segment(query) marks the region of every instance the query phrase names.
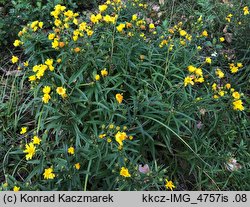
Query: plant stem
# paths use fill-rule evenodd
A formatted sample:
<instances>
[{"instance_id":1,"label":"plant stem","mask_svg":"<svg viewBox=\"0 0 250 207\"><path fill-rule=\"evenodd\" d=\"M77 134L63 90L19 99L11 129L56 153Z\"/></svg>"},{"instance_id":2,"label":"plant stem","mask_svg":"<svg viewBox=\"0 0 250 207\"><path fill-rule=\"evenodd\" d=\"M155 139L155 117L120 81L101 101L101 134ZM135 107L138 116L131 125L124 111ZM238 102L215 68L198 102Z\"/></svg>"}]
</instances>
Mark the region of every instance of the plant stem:
<instances>
[{"instance_id":1,"label":"plant stem","mask_svg":"<svg viewBox=\"0 0 250 207\"><path fill-rule=\"evenodd\" d=\"M88 168L87 169L87 173L85 179L84 187L84 191L87 191L87 184L89 175L89 171L92 163L92 159L90 160L89 161Z\"/></svg>"}]
</instances>

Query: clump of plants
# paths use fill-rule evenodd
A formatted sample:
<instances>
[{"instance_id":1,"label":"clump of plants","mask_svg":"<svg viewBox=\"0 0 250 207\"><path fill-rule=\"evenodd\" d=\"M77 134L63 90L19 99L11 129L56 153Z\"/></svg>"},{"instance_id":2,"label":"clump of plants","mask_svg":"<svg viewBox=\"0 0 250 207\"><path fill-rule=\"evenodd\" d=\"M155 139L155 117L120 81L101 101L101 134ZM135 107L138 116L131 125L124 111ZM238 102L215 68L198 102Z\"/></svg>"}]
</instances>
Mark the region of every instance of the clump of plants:
<instances>
[{"instance_id":1,"label":"clump of plants","mask_svg":"<svg viewBox=\"0 0 250 207\"><path fill-rule=\"evenodd\" d=\"M192 189L207 190L243 189L249 188L249 184L239 179L247 176L247 157L249 158L246 148L245 137L249 130L246 125L249 97L243 93L238 81L246 69L244 59L233 58L225 52L230 40L222 31L218 36L210 33L205 17L199 15L184 21L177 21L173 19L162 19L156 15L149 15L160 10L161 6L156 4L150 5L138 0L123 1L119 0L108 0L90 14L80 14L61 4L57 4L50 13L50 22L38 20L29 23L22 28L13 44L23 49L25 55L21 57L13 55L11 60L21 72L30 95L29 106L31 122L25 122L26 117L20 120L17 138L19 143L10 150L4 161L5 165L4 181L1 188L5 190L134 190L185 190ZM238 17L243 28L249 20L248 6L244 4ZM233 16L229 15L222 21L226 24L232 20ZM232 175L235 179L229 180Z\"/></svg>"}]
</instances>

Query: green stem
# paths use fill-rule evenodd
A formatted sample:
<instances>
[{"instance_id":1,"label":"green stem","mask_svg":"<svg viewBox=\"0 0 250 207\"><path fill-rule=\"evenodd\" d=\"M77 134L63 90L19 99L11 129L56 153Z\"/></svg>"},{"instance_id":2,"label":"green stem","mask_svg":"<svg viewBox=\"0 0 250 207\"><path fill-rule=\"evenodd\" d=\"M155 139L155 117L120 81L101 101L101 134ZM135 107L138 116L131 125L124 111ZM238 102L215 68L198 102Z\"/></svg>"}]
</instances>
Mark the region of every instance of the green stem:
<instances>
[{"instance_id":1,"label":"green stem","mask_svg":"<svg viewBox=\"0 0 250 207\"><path fill-rule=\"evenodd\" d=\"M42 111L40 112L38 122L37 131L37 135L38 135L40 127L41 119L43 112L44 107L42 107Z\"/></svg>"},{"instance_id":2,"label":"green stem","mask_svg":"<svg viewBox=\"0 0 250 207\"><path fill-rule=\"evenodd\" d=\"M85 179L84 187L84 191L87 191L87 186L89 174L89 172L92 162L92 158L89 162L87 170L87 173Z\"/></svg>"}]
</instances>

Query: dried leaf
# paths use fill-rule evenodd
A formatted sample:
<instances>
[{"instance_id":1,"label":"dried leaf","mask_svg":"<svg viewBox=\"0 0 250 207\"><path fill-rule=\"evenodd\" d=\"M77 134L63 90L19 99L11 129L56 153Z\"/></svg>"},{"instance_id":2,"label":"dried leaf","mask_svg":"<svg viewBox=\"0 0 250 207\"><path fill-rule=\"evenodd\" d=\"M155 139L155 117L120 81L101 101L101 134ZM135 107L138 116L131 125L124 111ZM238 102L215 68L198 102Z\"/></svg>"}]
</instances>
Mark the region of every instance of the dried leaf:
<instances>
[{"instance_id":1,"label":"dried leaf","mask_svg":"<svg viewBox=\"0 0 250 207\"><path fill-rule=\"evenodd\" d=\"M232 43L232 39L233 35L232 33L226 33L225 35L225 39L228 43Z\"/></svg>"},{"instance_id":2,"label":"dried leaf","mask_svg":"<svg viewBox=\"0 0 250 207\"><path fill-rule=\"evenodd\" d=\"M205 110L207 109L201 108L200 110L200 114L204 116L207 111Z\"/></svg>"},{"instance_id":3,"label":"dried leaf","mask_svg":"<svg viewBox=\"0 0 250 207\"><path fill-rule=\"evenodd\" d=\"M228 26L227 24L223 30L223 33L227 33Z\"/></svg>"},{"instance_id":4,"label":"dried leaf","mask_svg":"<svg viewBox=\"0 0 250 207\"><path fill-rule=\"evenodd\" d=\"M237 160L233 158L230 158L227 162L226 164L225 162L225 166L228 171L233 172L231 171L236 171L242 168L242 167L238 162L237 164Z\"/></svg>"},{"instance_id":5,"label":"dried leaf","mask_svg":"<svg viewBox=\"0 0 250 207\"><path fill-rule=\"evenodd\" d=\"M161 17L163 13L162 12L158 12L157 16L158 16L159 19Z\"/></svg>"},{"instance_id":6,"label":"dried leaf","mask_svg":"<svg viewBox=\"0 0 250 207\"><path fill-rule=\"evenodd\" d=\"M235 50L231 49L227 49L229 50L223 50L219 53L224 56L225 55L226 55L228 60L230 61L234 59L235 59Z\"/></svg>"},{"instance_id":7,"label":"dried leaf","mask_svg":"<svg viewBox=\"0 0 250 207\"><path fill-rule=\"evenodd\" d=\"M159 4L162 5L164 5L165 1L166 0L159 0Z\"/></svg>"},{"instance_id":8,"label":"dried leaf","mask_svg":"<svg viewBox=\"0 0 250 207\"><path fill-rule=\"evenodd\" d=\"M6 76L15 76L13 75L21 76L21 73L23 73L19 70L15 70L11 71L7 71L6 73Z\"/></svg>"}]
</instances>

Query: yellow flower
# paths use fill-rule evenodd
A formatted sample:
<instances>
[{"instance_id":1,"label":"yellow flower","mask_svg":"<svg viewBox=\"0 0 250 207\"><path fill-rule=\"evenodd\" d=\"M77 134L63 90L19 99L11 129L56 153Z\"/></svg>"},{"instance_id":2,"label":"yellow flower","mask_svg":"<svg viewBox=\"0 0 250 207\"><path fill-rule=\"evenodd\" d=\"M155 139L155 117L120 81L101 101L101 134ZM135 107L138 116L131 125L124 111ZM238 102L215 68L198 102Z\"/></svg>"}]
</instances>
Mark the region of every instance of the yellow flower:
<instances>
[{"instance_id":1,"label":"yellow flower","mask_svg":"<svg viewBox=\"0 0 250 207\"><path fill-rule=\"evenodd\" d=\"M98 13L96 16L96 17L98 21L102 19L102 17L101 13Z\"/></svg>"},{"instance_id":2,"label":"yellow flower","mask_svg":"<svg viewBox=\"0 0 250 207\"><path fill-rule=\"evenodd\" d=\"M203 77L199 77L199 78L194 79L194 82L203 83L204 82L204 78Z\"/></svg>"},{"instance_id":3,"label":"yellow flower","mask_svg":"<svg viewBox=\"0 0 250 207\"><path fill-rule=\"evenodd\" d=\"M219 38L220 42L224 42L225 40L225 38L223 37L221 37Z\"/></svg>"},{"instance_id":4,"label":"yellow flower","mask_svg":"<svg viewBox=\"0 0 250 207\"><path fill-rule=\"evenodd\" d=\"M38 25L41 29L43 26L43 22L39 22Z\"/></svg>"},{"instance_id":5,"label":"yellow flower","mask_svg":"<svg viewBox=\"0 0 250 207\"><path fill-rule=\"evenodd\" d=\"M78 170L79 170L81 166L80 163L77 163L73 166Z\"/></svg>"},{"instance_id":6,"label":"yellow flower","mask_svg":"<svg viewBox=\"0 0 250 207\"><path fill-rule=\"evenodd\" d=\"M146 34L142 33L141 32L140 37L145 37L145 35Z\"/></svg>"},{"instance_id":7,"label":"yellow flower","mask_svg":"<svg viewBox=\"0 0 250 207\"><path fill-rule=\"evenodd\" d=\"M231 87L231 84L228 83L224 86L228 89L232 88Z\"/></svg>"},{"instance_id":8,"label":"yellow flower","mask_svg":"<svg viewBox=\"0 0 250 207\"><path fill-rule=\"evenodd\" d=\"M108 7L107 5L99 5L99 10L101 13L105 11Z\"/></svg>"},{"instance_id":9,"label":"yellow flower","mask_svg":"<svg viewBox=\"0 0 250 207\"><path fill-rule=\"evenodd\" d=\"M188 34L184 37L189 41L193 40L192 39L192 35Z\"/></svg>"},{"instance_id":10,"label":"yellow flower","mask_svg":"<svg viewBox=\"0 0 250 207\"><path fill-rule=\"evenodd\" d=\"M60 27L61 23L62 24L61 20L57 19L54 21L54 23L56 27Z\"/></svg>"},{"instance_id":11,"label":"yellow flower","mask_svg":"<svg viewBox=\"0 0 250 207\"><path fill-rule=\"evenodd\" d=\"M246 5L243 9L244 15L248 15L249 13L249 9Z\"/></svg>"},{"instance_id":12,"label":"yellow flower","mask_svg":"<svg viewBox=\"0 0 250 207\"><path fill-rule=\"evenodd\" d=\"M68 149L68 153L72 155L74 155L75 151L74 147L69 147Z\"/></svg>"},{"instance_id":13,"label":"yellow flower","mask_svg":"<svg viewBox=\"0 0 250 207\"><path fill-rule=\"evenodd\" d=\"M208 33L205 29L202 33L202 36L207 37L208 37Z\"/></svg>"},{"instance_id":14,"label":"yellow flower","mask_svg":"<svg viewBox=\"0 0 250 207\"><path fill-rule=\"evenodd\" d=\"M231 18L234 16L230 13L225 19L227 20L225 21L231 22Z\"/></svg>"},{"instance_id":15,"label":"yellow flower","mask_svg":"<svg viewBox=\"0 0 250 207\"><path fill-rule=\"evenodd\" d=\"M234 99L240 99L241 95L236 91L232 93L232 95Z\"/></svg>"},{"instance_id":16,"label":"yellow flower","mask_svg":"<svg viewBox=\"0 0 250 207\"><path fill-rule=\"evenodd\" d=\"M73 38L74 41L77 41L78 40L78 36L76 35L74 35Z\"/></svg>"},{"instance_id":17,"label":"yellow flower","mask_svg":"<svg viewBox=\"0 0 250 207\"><path fill-rule=\"evenodd\" d=\"M57 61L57 63L61 63L62 60L60 59L62 58L58 58Z\"/></svg>"},{"instance_id":18,"label":"yellow flower","mask_svg":"<svg viewBox=\"0 0 250 207\"><path fill-rule=\"evenodd\" d=\"M25 134L27 131L27 127L22 127L20 133L21 134Z\"/></svg>"},{"instance_id":19,"label":"yellow flower","mask_svg":"<svg viewBox=\"0 0 250 207\"><path fill-rule=\"evenodd\" d=\"M105 134L100 134L99 137L101 139L102 139L107 135Z\"/></svg>"},{"instance_id":20,"label":"yellow flower","mask_svg":"<svg viewBox=\"0 0 250 207\"><path fill-rule=\"evenodd\" d=\"M117 94L116 95L116 99L119 104L121 104L123 100L123 95L119 93Z\"/></svg>"},{"instance_id":21,"label":"yellow flower","mask_svg":"<svg viewBox=\"0 0 250 207\"><path fill-rule=\"evenodd\" d=\"M149 28L152 29L156 28L155 27L155 26L152 22L150 25L149 23Z\"/></svg>"},{"instance_id":22,"label":"yellow flower","mask_svg":"<svg viewBox=\"0 0 250 207\"><path fill-rule=\"evenodd\" d=\"M91 22L95 24L99 22L99 21L96 15L92 14L90 17Z\"/></svg>"},{"instance_id":23,"label":"yellow flower","mask_svg":"<svg viewBox=\"0 0 250 207\"><path fill-rule=\"evenodd\" d=\"M174 187L175 188L176 188L173 183L172 181L168 181L167 179L165 180L166 182L165 186L168 190L169 188L172 192Z\"/></svg>"},{"instance_id":24,"label":"yellow flower","mask_svg":"<svg viewBox=\"0 0 250 207\"><path fill-rule=\"evenodd\" d=\"M87 30L87 34L88 36L92 36L94 32L93 30Z\"/></svg>"},{"instance_id":25,"label":"yellow flower","mask_svg":"<svg viewBox=\"0 0 250 207\"><path fill-rule=\"evenodd\" d=\"M66 93L66 89L62 87L57 87L56 91L59 95L64 96Z\"/></svg>"},{"instance_id":26,"label":"yellow flower","mask_svg":"<svg viewBox=\"0 0 250 207\"><path fill-rule=\"evenodd\" d=\"M38 28L36 27L39 22L40 21L34 21L30 24L32 25L29 27L33 28L31 29ZM34 31L35 31L35 30L34 29Z\"/></svg>"},{"instance_id":27,"label":"yellow flower","mask_svg":"<svg viewBox=\"0 0 250 207\"><path fill-rule=\"evenodd\" d=\"M17 63L19 59L17 56L12 56L12 60L11 58L12 63Z\"/></svg>"},{"instance_id":28,"label":"yellow flower","mask_svg":"<svg viewBox=\"0 0 250 207\"><path fill-rule=\"evenodd\" d=\"M45 93L42 98L43 103L47 104L51 98L51 96L49 94Z\"/></svg>"},{"instance_id":29,"label":"yellow flower","mask_svg":"<svg viewBox=\"0 0 250 207\"><path fill-rule=\"evenodd\" d=\"M114 124L110 124L109 127L109 129L113 129L114 128Z\"/></svg>"},{"instance_id":30,"label":"yellow flower","mask_svg":"<svg viewBox=\"0 0 250 207\"><path fill-rule=\"evenodd\" d=\"M191 73L193 73L197 68L191 65L188 66L188 71Z\"/></svg>"},{"instance_id":31,"label":"yellow flower","mask_svg":"<svg viewBox=\"0 0 250 207\"><path fill-rule=\"evenodd\" d=\"M32 140L33 140L33 144L41 145L40 144L41 140L38 136L34 136Z\"/></svg>"},{"instance_id":32,"label":"yellow flower","mask_svg":"<svg viewBox=\"0 0 250 207\"><path fill-rule=\"evenodd\" d=\"M187 34L188 33L184 30L180 30L179 32L180 36L186 36Z\"/></svg>"},{"instance_id":33,"label":"yellow flower","mask_svg":"<svg viewBox=\"0 0 250 207\"><path fill-rule=\"evenodd\" d=\"M53 169L52 168L49 168L45 169L45 170L43 174L44 175L44 179L54 179L55 175L53 172Z\"/></svg>"},{"instance_id":34,"label":"yellow flower","mask_svg":"<svg viewBox=\"0 0 250 207\"><path fill-rule=\"evenodd\" d=\"M85 22L81 22L83 23L79 24L79 30L81 31L85 31L87 26L87 23Z\"/></svg>"},{"instance_id":35,"label":"yellow flower","mask_svg":"<svg viewBox=\"0 0 250 207\"><path fill-rule=\"evenodd\" d=\"M32 159L32 158L34 155L36 151L36 148L33 143L30 143L25 145L26 149L22 152L27 153L26 158L26 160Z\"/></svg>"},{"instance_id":36,"label":"yellow flower","mask_svg":"<svg viewBox=\"0 0 250 207\"><path fill-rule=\"evenodd\" d=\"M103 20L107 23L111 22L111 16L109 15L105 15L103 18Z\"/></svg>"},{"instance_id":37,"label":"yellow flower","mask_svg":"<svg viewBox=\"0 0 250 207\"><path fill-rule=\"evenodd\" d=\"M231 68L230 66L231 73L237 73L239 68L236 66L232 66Z\"/></svg>"},{"instance_id":38,"label":"yellow flower","mask_svg":"<svg viewBox=\"0 0 250 207\"><path fill-rule=\"evenodd\" d=\"M124 132L122 132L118 131L115 136L116 141L120 144L119 145L123 146L121 145L123 145L123 141L127 138L127 134Z\"/></svg>"},{"instance_id":39,"label":"yellow flower","mask_svg":"<svg viewBox=\"0 0 250 207\"><path fill-rule=\"evenodd\" d=\"M214 83L212 85L212 90L215 91L217 90L217 85L218 84Z\"/></svg>"},{"instance_id":40,"label":"yellow flower","mask_svg":"<svg viewBox=\"0 0 250 207\"><path fill-rule=\"evenodd\" d=\"M137 15L135 13L132 17L132 20L135 21L137 20Z\"/></svg>"},{"instance_id":41,"label":"yellow flower","mask_svg":"<svg viewBox=\"0 0 250 207\"><path fill-rule=\"evenodd\" d=\"M237 100L233 102L233 108L234 110L238 110L243 111L244 109L243 103L242 100Z\"/></svg>"},{"instance_id":42,"label":"yellow flower","mask_svg":"<svg viewBox=\"0 0 250 207\"><path fill-rule=\"evenodd\" d=\"M68 17L69 19L73 18L74 14L72 10L67 10L69 11L64 12L64 16Z\"/></svg>"},{"instance_id":43,"label":"yellow flower","mask_svg":"<svg viewBox=\"0 0 250 207\"><path fill-rule=\"evenodd\" d=\"M19 40L15 40L13 44L16 48L17 47L21 45L23 43Z\"/></svg>"},{"instance_id":44,"label":"yellow flower","mask_svg":"<svg viewBox=\"0 0 250 207\"><path fill-rule=\"evenodd\" d=\"M20 187L14 186L13 190L14 192L18 192L20 189Z\"/></svg>"},{"instance_id":45,"label":"yellow flower","mask_svg":"<svg viewBox=\"0 0 250 207\"><path fill-rule=\"evenodd\" d=\"M237 63L237 67L242 68L243 66L243 64L241 63Z\"/></svg>"},{"instance_id":46,"label":"yellow flower","mask_svg":"<svg viewBox=\"0 0 250 207\"><path fill-rule=\"evenodd\" d=\"M205 61L207 64L211 64L212 63L212 59L210 57L206 57Z\"/></svg>"},{"instance_id":47,"label":"yellow flower","mask_svg":"<svg viewBox=\"0 0 250 207\"><path fill-rule=\"evenodd\" d=\"M49 86L44 86L43 91L44 94L49 94L51 91L51 87Z\"/></svg>"},{"instance_id":48,"label":"yellow flower","mask_svg":"<svg viewBox=\"0 0 250 207\"><path fill-rule=\"evenodd\" d=\"M50 44L52 44L52 48L57 49L59 45L59 41L58 43L57 39L53 39L55 40Z\"/></svg>"},{"instance_id":49,"label":"yellow flower","mask_svg":"<svg viewBox=\"0 0 250 207\"><path fill-rule=\"evenodd\" d=\"M29 62L27 60L25 63L24 61L24 66L27 67L29 66Z\"/></svg>"},{"instance_id":50,"label":"yellow flower","mask_svg":"<svg viewBox=\"0 0 250 207\"><path fill-rule=\"evenodd\" d=\"M73 23L76 25L78 25L78 20L75 18L74 17ZM69 25L67 23L68 27L69 29ZM67 27L66 26L66 28L67 28Z\"/></svg>"},{"instance_id":51,"label":"yellow flower","mask_svg":"<svg viewBox=\"0 0 250 207\"><path fill-rule=\"evenodd\" d=\"M55 38L55 34L54 33L50 33L48 36L49 41L50 40L53 40Z\"/></svg>"},{"instance_id":52,"label":"yellow flower","mask_svg":"<svg viewBox=\"0 0 250 207\"><path fill-rule=\"evenodd\" d=\"M34 81L36 80L36 76L34 75L30 76L29 77L29 81L33 82Z\"/></svg>"},{"instance_id":53,"label":"yellow flower","mask_svg":"<svg viewBox=\"0 0 250 207\"><path fill-rule=\"evenodd\" d=\"M44 70L39 70L36 74L36 78L39 79L41 79L42 76L43 78L44 74Z\"/></svg>"},{"instance_id":54,"label":"yellow flower","mask_svg":"<svg viewBox=\"0 0 250 207\"><path fill-rule=\"evenodd\" d=\"M225 94L225 93L223 90L219 91L218 95L219 94L222 98Z\"/></svg>"},{"instance_id":55,"label":"yellow flower","mask_svg":"<svg viewBox=\"0 0 250 207\"><path fill-rule=\"evenodd\" d=\"M186 44L185 40L180 39L180 44L183 46L187 45Z\"/></svg>"},{"instance_id":56,"label":"yellow flower","mask_svg":"<svg viewBox=\"0 0 250 207\"><path fill-rule=\"evenodd\" d=\"M188 84L193 85L194 85L194 82L192 77L188 76L186 78L185 76L184 83L185 88Z\"/></svg>"},{"instance_id":57,"label":"yellow flower","mask_svg":"<svg viewBox=\"0 0 250 207\"><path fill-rule=\"evenodd\" d=\"M123 167L122 167L120 171L120 175L124 177L131 177L131 176L127 168Z\"/></svg>"},{"instance_id":58,"label":"yellow flower","mask_svg":"<svg viewBox=\"0 0 250 207\"><path fill-rule=\"evenodd\" d=\"M106 68L102 70L101 71L101 75L104 77L108 75L108 72Z\"/></svg>"},{"instance_id":59,"label":"yellow flower","mask_svg":"<svg viewBox=\"0 0 250 207\"><path fill-rule=\"evenodd\" d=\"M100 80L100 75L96 74L98 75L95 75L95 80L98 81Z\"/></svg>"},{"instance_id":60,"label":"yellow flower","mask_svg":"<svg viewBox=\"0 0 250 207\"><path fill-rule=\"evenodd\" d=\"M120 24L116 27L116 28L118 32L122 32L126 25L122 23Z\"/></svg>"},{"instance_id":61,"label":"yellow flower","mask_svg":"<svg viewBox=\"0 0 250 207\"><path fill-rule=\"evenodd\" d=\"M201 68L197 68L195 71L195 73L196 75L201 76L203 75L203 72Z\"/></svg>"},{"instance_id":62,"label":"yellow flower","mask_svg":"<svg viewBox=\"0 0 250 207\"><path fill-rule=\"evenodd\" d=\"M215 73L220 79L224 77L224 72L223 74L222 70L218 69L217 68Z\"/></svg>"}]
</instances>

